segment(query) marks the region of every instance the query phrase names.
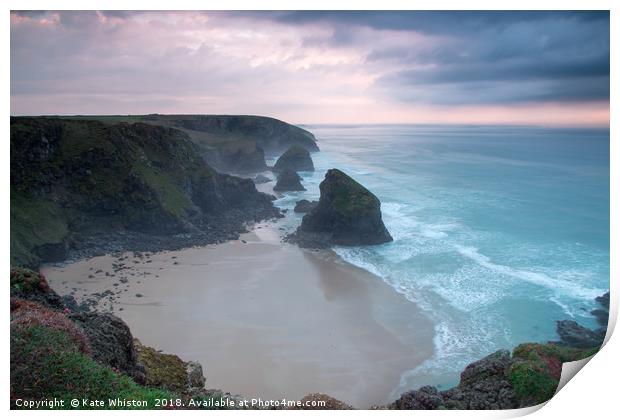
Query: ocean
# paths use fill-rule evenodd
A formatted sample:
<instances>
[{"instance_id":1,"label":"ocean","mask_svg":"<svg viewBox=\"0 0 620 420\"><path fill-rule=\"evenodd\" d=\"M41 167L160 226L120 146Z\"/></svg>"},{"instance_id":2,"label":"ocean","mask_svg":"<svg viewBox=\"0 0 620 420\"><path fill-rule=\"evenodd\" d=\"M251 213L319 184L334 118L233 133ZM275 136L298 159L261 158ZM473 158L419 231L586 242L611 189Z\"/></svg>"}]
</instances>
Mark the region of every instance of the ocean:
<instances>
[{"instance_id":1,"label":"ocean","mask_svg":"<svg viewBox=\"0 0 620 420\"><path fill-rule=\"evenodd\" d=\"M340 247L335 250L342 258L379 276L398 292L417 304L435 324L435 355L420 366L404 373L394 394L426 384L445 389L457 384L461 370L469 363L499 349L511 349L519 343L556 340L555 320L572 319L588 327L597 327L589 312L594 306L594 298L609 289L609 191L609 130L490 126L389 125L385 126L306 126L316 136L321 152L312 155L316 172L300 172L306 192L288 193L275 204L290 211L282 222L288 232L299 226L302 215L292 213L298 199L318 199L320 183L327 168L338 168L365 186L381 200L383 219L395 241L387 244L364 247Z\"/></svg>"}]
</instances>

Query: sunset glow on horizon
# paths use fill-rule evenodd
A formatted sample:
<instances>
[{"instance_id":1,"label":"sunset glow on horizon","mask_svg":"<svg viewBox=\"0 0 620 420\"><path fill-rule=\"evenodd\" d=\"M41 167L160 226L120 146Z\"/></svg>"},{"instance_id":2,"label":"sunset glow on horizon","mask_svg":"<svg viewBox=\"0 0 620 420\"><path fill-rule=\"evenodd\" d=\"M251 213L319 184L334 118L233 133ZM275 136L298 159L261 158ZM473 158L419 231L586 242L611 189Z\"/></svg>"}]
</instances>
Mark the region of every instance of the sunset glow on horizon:
<instances>
[{"instance_id":1,"label":"sunset glow on horizon","mask_svg":"<svg viewBox=\"0 0 620 420\"><path fill-rule=\"evenodd\" d=\"M609 12L172 12L115 12L65 11L61 12L11 12L11 115L128 114L243 114L266 115L297 124L346 123L492 124L609 127Z\"/></svg>"}]
</instances>

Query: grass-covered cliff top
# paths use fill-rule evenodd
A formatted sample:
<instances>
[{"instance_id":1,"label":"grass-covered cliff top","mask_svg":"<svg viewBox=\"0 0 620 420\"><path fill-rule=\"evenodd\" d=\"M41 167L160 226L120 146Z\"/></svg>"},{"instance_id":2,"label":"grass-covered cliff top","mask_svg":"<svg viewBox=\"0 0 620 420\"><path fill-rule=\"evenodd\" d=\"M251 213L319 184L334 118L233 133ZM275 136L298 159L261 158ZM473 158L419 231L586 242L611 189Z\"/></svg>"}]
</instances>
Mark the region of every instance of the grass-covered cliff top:
<instances>
[{"instance_id":1,"label":"grass-covered cliff top","mask_svg":"<svg viewBox=\"0 0 620 420\"><path fill-rule=\"evenodd\" d=\"M151 114L147 115L104 115L46 116L46 118L59 118L64 119L97 121L107 124L115 124L121 122L141 122L181 129L187 133L195 143L205 150L224 148L232 149L246 147L248 143L257 145L269 153L278 153L287 149L290 145L297 144L311 151L317 151L316 139L313 134L302 128L271 117L247 115L206 115L194 114L178 115Z\"/></svg>"}]
</instances>

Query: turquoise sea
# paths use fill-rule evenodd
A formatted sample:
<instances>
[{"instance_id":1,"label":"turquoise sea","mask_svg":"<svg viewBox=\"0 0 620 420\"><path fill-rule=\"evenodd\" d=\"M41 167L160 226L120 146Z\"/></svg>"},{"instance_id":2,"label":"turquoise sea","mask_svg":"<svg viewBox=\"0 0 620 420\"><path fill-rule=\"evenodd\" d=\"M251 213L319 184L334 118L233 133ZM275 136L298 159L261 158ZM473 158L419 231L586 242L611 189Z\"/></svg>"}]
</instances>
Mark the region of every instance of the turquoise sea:
<instances>
[{"instance_id":1,"label":"turquoise sea","mask_svg":"<svg viewBox=\"0 0 620 420\"><path fill-rule=\"evenodd\" d=\"M288 231L300 224L301 216L291 212L296 201L302 198L318 199L319 185L327 168L339 168L370 189L381 201L384 222L394 238L392 243L369 247L337 248L336 252L347 261L377 274L397 291L419 305L436 324L435 356L419 367L403 374L399 391L426 384L446 388L457 383L459 373L465 365L500 348L511 349L521 342L556 340L555 320L573 319L586 326L596 327L595 319L590 315L594 298L609 289L609 190L609 130L490 126L306 126L316 135L321 151L312 155L317 172L300 174L308 191L288 194L276 202L278 206L290 209L284 222Z\"/></svg>"}]
</instances>

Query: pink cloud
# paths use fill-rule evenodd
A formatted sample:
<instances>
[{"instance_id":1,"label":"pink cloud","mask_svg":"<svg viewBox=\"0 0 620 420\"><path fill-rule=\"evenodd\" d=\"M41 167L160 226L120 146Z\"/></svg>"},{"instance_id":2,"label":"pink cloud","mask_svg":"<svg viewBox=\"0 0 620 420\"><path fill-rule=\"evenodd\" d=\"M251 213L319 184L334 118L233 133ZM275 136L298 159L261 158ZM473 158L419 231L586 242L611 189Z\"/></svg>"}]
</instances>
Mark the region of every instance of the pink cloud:
<instances>
[{"instance_id":1,"label":"pink cloud","mask_svg":"<svg viewBox=\"0 0 620 420\"><path fill-rule=\"evenodd\" d=\"M433 71L442 67L431 59L455 42L453 36L355 25L340 27L319 21L301 25L243 15L203 12L146 12L123 14L91 12L49 12L35 15L11 14L11 113L16 114L209 113L235 113L268 115L298 123L453 123L609 125L609 100L576 100L481 104L471 103L445 104L434 100L434 86L424 90L424 98L402 99L407 86L378 88L378 83L398 72ZM405 60L399 53L402 49L413 58ZM440 95L450 95L450 87Z\"/></svg>"}]
</instances>

